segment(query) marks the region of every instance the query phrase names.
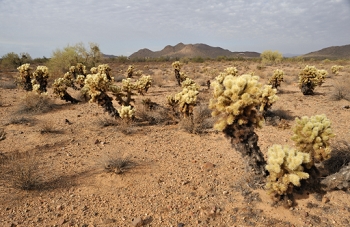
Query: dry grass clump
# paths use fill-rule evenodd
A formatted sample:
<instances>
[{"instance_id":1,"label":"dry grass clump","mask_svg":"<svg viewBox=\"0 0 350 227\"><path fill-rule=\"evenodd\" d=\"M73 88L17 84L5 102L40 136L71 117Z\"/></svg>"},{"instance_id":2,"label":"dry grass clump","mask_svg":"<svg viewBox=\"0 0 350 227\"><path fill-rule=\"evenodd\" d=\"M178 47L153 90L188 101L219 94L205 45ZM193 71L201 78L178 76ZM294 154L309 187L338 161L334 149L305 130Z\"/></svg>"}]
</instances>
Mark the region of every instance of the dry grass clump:
<instances>
[{"instance_id":1,"label":"dry grass clump","mask_svg":"<svg viewBox=\"0 0 350 227\"><path fill-rule=\"evenodd\" d=\"M34 153L26 152L22 153L16 152L6 157L1 167L0 181L7 187L24 190L34 190L38 189L42 186L43 180L43 176L39 170L39 165L37 157Z\"/></svg>"},{"instance_id":2,"label":"dry grass clump","mask_svg":"<svg viewBox=\"0 0 350 227\"><path fill-rule=\"evenodd\" d=\"M55 104L50 100L48 96L44 95L40 95L33 92L27 92L25 96L24 96L19 104L19 107L16 112L18 114L37 114L46 113L52 110L55 106Z\"/></svg>"},{"instance_id":3,"label":"dry grass clump","mask_svg":"<svg viewBox=\"0 0 350 227\"><path fill-rule=\"evenodd\" d=\"M103 118L98 118L97 122L95 123L99 126L103 128L106 127L112 126L116 126L118 125L118 121L116 119L112 118L102 117Z\"/></svg>"},{"instance_id":4,"label":"dry grass clump","mask_svg":"<svg viewBox=\"0 0 350 227\"><path fill-rule=\"evenodd\" d=\"M7 123L4 125L12 125L10 124L17 125L33 125L35 123L35 119L26 117L21 117L13 116L15 117L11 117Z\"/></svg>"},{"instance_id":5,"label":"dry grass clump","mask_svg":"<svg viewBox=\"0 0 350 227\"><path fill-rule=\"evenodd\" d=\"M333 91L332 91L331 95L331 99L337 101L342 100L342 99L350 101L350 78L344 78L335 82Z\"/></svg>"},{"instance_id":6,"label":"dry grass clump","mask_svg":"<svg viewBox=\"0 0 350 227\"><path fill-rule=\"evenodd\" d=\"M206 132L208 129L212 129L214 124L214 120L211 116L211 110L205 105L199 105L195 107L194 108L193 116L191 117L181 119L179 123L180 128L190 133L198 134Z\"/></svg>"},{"instance_id":7,"label":"dry grass clump","mask_svg":"<svg viewBox=\"0 0 350 227\"><path fill-rule=\"evenodd\" d=\"M345 141L341 141L336 143L337 145L333 149L330 155L331 157L323 162L323 164L324 170L328 173L325 175L328 175L333 174L337 172L343 167L349 164L350 162L350 144Z\"/></svg>"},{"instance_id":8,"label":"dry grass clump","mask_svg":"<svg viewBox=\"0 0 350 227\"><path fill-rule=\"evenodd\" d=\"M161 72L159 72L155 73L152 77L152 84L159 87L163 87L164 86L166 82L166 78L165 77Z\"/></svg>"},{"instance_id":9,"label":"dry grass clump","mask_svg":"<svg viewBox=\"0 0 350 227\"><path fill-rule=\"evenodd\" d=\"M15 89L17 86L15 82L13 81L1 81L0 86L0 88L7 89Z\"/></svg>"},{"instance_id":10,"label":"dry grass clump","mask_svg":"<svg viewBox=\"0 0 350 227\"><path fill-rule=\"evenodd\" d=\"M110 173L121 174L125 173L129 171L137 166L137 163L133 161L132 161L130 156L122 157L118 154L110 155L106 154L101 158L100 163L103 166L104 170Z\"/></svg>"},{"instance_id":11,"label":"dry grass clump","mask_svg":"<svg viewBox=\"0 0 350 227\"><path fill-rule=\"evenodd\" d=\"M45 134L49 133L56 134L62 133L63 132L55 128L55 126L52 121L45 121L47 122L43 122L40 126L40 132L41 134Z\"/></svg>"}]
</instances>

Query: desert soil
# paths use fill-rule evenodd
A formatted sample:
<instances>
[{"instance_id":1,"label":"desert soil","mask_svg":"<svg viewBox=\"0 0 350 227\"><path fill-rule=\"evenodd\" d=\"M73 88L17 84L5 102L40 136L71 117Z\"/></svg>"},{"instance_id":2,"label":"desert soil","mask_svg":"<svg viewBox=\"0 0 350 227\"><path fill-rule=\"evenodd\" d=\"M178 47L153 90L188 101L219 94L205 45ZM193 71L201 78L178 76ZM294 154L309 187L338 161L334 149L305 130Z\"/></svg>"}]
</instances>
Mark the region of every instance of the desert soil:
<instances>
[{"instance_id":1,"label":"desert soil","mask_svg":"<svg viewBox=\"0 0 350 227\"><path fill-rule=\"evenodd\" d=\"M26 92L20 88L0 86L1 103L0 110L1 121L0 126L6 133L6 138L0 141L0 149L2 160L2 168L9 168L7 164L23 166L36 165L35 174L39 175L40 185L31 190L23 190L13 186L14 179L1 177L0 194L0 226L142 226L264 226L350 226L350 200L349 191L335 190L322 193L306 192L294 194L296 205L290 208L275 204L264 189L264 185L253 185L254 175L246 170L246 162L239 152L233 149L228 138L211 128L203 129L201 133L190 133L170 119L163 120L165 112L155 115L158 121L154 124L139 120L126 126L113 119L95 103L83 102L71 104L56 98L49 86L48 97L55 104L51 110L45 113L27 114L20 111ZM336 76L331 74L329 66L315 65L328 70L329 76L321 87L316 87L314 95L304 97L297 85L298 73L302 66L296 63L271 66L258 70L257 63L241 62L206 62L186 64L183 70L201 86L200 93L201 105L207 105L212 92L204 85L207 79L213 79L220 71L229 66L236 66L240 73L255 71L264 84L275 68L283 69L286 74L278 93L279 99L272 107L272 111L284 112L284 124L266 124L263 128L255 130L259 137L259 145L264 155L272 144L293 145L291 128L296 117L324 114L331 120L333 132L337 135L331 142L335 146L340 141L350 141L350 110L343 107L350 104L347 100L334 101L332 97L340 78L349 77L349 71L345 71ZM141 100L147 98L159 104L160 108L167 108L166 96L179 92L170 63L139 63L135 63L135 69L142 70L158 79L145 96L136 96L136 111L143 108ZM114 158L122 158L135 164L121 174L106 171L104 163ZM110 64L114 77L125 75L128 65L118 64ZM17 74L2 72L0 83L5 84L11 83ZM68 90L74 97L80 98L78 91ZM117 103L113 103L116 108L120 108Z\"/></svg>"}]
</instances>

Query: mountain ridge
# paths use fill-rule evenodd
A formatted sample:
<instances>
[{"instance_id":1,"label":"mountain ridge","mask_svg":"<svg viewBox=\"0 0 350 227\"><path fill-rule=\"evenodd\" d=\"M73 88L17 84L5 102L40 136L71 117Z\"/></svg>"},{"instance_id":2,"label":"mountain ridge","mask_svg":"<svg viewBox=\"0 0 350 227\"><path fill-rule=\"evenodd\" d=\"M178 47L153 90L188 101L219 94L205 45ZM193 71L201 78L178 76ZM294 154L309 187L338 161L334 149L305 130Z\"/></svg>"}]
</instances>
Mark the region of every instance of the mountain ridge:
<instances>
[{"instance_id":1,"label":"mountain ridge","mask_svg":"<svg viewBox=\"0 0 350 227\"><path fill-rule=\"evenodd\" d=\"M174 46L169 45L165 46L162 50L158 51L152 51L146 48L137 51L129 56L130 59L141 58L151 58L168 57L173 58L192 57L215 58L220 56L233 57L246 57L250 58L255 57L260 57L260 53L251 51L239 52L233 52L229 50L218 47L213 47L206 44L199 43L197 44L184 44L180 42Z\"/></svg>"}]
</instances>

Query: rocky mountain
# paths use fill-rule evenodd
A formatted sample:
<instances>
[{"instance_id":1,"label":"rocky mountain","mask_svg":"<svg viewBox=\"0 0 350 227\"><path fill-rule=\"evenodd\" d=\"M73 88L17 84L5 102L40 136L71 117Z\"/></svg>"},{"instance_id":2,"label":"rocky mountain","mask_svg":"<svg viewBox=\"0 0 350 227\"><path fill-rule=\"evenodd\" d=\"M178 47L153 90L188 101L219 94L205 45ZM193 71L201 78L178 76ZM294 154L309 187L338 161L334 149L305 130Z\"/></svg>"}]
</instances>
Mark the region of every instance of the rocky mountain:
<instances>
[{"instance_id":1,"label":"rocky mountain","mask_svg":"<svg viewBox=\"0 0 350 227\"><path fill-rule=\"evenodd\" d=\"M307 53L309 54L302 55L302 57L313 58L327 58L331 59L342 58L350 58L350 43L349 45L337 46L333 46L329 47L313 52Z\"/></svg>"},{"instance_id":2,"label":"rocky mountain","mask_svg":"<svg viewBox=\"0 0 350 227\"><path fill-rule=\"evenodd\" d=\"M233 57L259 57L261 53L253 52L232 52L226 49L219 47L214 47L204 44L186 44L180 43L174 46L168 45L159 51L152 51L148 49L142 49L136 52L129 56L130 59L137 58L151 58L168 57L172 58L191 57L215 58L220 56Z\"/></svg>"}]
</instances>

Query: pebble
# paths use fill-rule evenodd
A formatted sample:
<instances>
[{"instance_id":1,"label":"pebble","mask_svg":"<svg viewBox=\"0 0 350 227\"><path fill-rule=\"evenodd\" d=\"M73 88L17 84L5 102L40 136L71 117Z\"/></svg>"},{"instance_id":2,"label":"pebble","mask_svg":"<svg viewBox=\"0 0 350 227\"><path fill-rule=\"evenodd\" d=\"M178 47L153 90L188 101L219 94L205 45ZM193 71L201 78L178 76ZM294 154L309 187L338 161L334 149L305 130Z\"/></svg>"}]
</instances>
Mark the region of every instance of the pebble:
<instances>
[{"instance_id":1,"label":"pebble","mask_svg":"<svg viewBox=\"0 0 350 227\"><path fill-rule=\"evenodd\" d=\"M141 227L143 224L143 219L142 221L141 217L135 217L137 218L133 218L132 221L132 226L137 227Z\"/></svg>"}]
</instances>

